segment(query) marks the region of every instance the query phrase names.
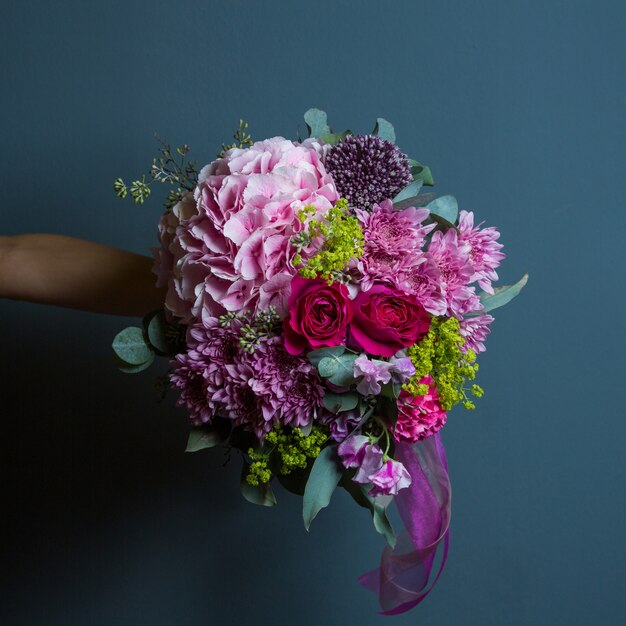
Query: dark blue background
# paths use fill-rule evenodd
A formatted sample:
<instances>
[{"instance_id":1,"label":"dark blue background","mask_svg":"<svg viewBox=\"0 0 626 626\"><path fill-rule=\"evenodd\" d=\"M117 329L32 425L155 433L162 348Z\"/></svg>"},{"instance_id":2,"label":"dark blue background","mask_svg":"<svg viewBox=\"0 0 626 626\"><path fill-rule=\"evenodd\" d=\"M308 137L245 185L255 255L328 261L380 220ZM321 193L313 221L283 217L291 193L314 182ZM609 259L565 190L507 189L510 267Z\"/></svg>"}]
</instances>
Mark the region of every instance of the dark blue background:
<instances>
[{"instance_id":1,"label":"dark blue background","mask_svg":"<svg viewBox=\"0 0 626 626\"><path fill-rule=\"evenodd\" d=\"M508 256L500 275L506 284L528 270L531 282L519 299L497 313L478 381L487 391L476 412L454 411L444 432L454 492L452 550L447 570L430 598L413 613L394 619L395 624L513 626L618 624L625 616L624 372L626 110L624 4L617 1L475 1L329 2L197 2L46 2L3 2L0 28L2 233L60 232L142 252L154 243L159 202L139 208L115 199L110 185L116 176L131 178L145 170L155 150L154 131L176 144L189 142L200 160L208 162L244 116L256 138L281 134L293 137L307 107L324 107L336 129L370 130L377 115L394 122L401 147L433 169L439 193L455 193L461 205L501 229ZM2 300L0 329L2 374L3 580L0 622L20 625L379 624L375 599L357 585L356 576L376 563L382 545L366 514L340 493L305 534L298 499L281 492L275 509L254 508L238 494L239 460L222 469L221 452L185 456L187 422L171 397L157 405L150 375L124 377L110 363L110 341L118 330L134 321Z\"/></svg>"}]
</instances>

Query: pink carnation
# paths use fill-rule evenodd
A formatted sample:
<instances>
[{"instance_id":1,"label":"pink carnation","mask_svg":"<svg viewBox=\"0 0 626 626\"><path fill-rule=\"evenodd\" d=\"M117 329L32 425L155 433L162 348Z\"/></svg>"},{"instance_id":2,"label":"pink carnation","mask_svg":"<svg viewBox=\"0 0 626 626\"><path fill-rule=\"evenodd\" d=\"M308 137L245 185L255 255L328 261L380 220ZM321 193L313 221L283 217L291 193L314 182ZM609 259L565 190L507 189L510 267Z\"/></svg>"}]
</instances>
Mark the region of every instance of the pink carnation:
<instances>
[{"instance_id":1,"label":"pink carnation","mask_svg":"<svg viewBox=\"0 0 626 626\"><path fill-rule=\"evenodd\" d=\"M159 274L159 284L169 286L165 304L169 311L187 323L221 314L224 310L233 311L265 309L272 305L284 316L289 296L291 278L296 272L292 262L295 252L290 245L290 238L303 227L296 213L307 204L318 208L317 218L323 217L339 197L331 177L327 174L321 159L325 148L311 139L300 144L278 137L256 143L247 149L234 149L201 170L193 197L189 195L171 212L163 215L159 228L161 251L156 252L155 272Z\"/></svg>"},{"instance_id":2,"label":"pink carnation","mask_svg":"<svg viewBox=\"0 0 626 626\"><path fill-rule=\"evenodd\" d=\"M428 392L422 396L414 396L403 390L398 398L398 418L394 430L394 438L398 441L403 441L411 443L415 443L434 434L446 424L447 415L440 405L437 391L434 381L429 375L420 379L420 384L428 385Z\"/></svg>"}]
</instances>

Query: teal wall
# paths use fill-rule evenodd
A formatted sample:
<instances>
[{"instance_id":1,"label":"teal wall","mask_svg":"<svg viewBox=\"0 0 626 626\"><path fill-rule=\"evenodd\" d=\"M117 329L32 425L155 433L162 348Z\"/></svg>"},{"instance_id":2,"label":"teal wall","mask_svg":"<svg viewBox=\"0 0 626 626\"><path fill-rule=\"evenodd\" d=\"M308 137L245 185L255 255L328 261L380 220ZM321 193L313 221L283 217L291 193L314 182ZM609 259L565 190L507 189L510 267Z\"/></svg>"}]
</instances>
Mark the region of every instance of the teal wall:
<instances>
[{"instance_id":1,"label":"teal wall","mask_svg":"<svg viewBox=\"0 0 626 626\"><path fill-rule=\"evenodd\" d=\"M392 620L397 624L516 626L618 624L624 619L626 481L624 399L626 84L624 77L626 11L621 1L411 1L379 2L230 1L3 2L0 23L2 233L61 232L145 253L154 242L159 201L137 208L113 198L111 180L141 173L155 151L154 132L174 143L189 142L200 160L209 161L243 116L256 137L294 134L307 107L325 108L336 127L369 131L377 115L394 122L401 147L433 168L439 193L455 193L461 205L501 229L508 256L500 275L506 283L529 271L530 284L517 301L497 313L478 381L487 390L475 413L453 412L444 433L453 484L453 526L450 562L435 592L415 612ZM1 301L3 539L2 624L55 626L252 624L302 626L383 623L373 598L356 584L357 575L375 564L382 545L365 514L340 494L305 533L297 499L281 492L275 509L257 509L239 499L237 458L224 468L221 454L184 455L187 423L171 397L158 405L149 375L125 378L110 365L110 338L132 320Z\"/></svg>"}]
</instances>

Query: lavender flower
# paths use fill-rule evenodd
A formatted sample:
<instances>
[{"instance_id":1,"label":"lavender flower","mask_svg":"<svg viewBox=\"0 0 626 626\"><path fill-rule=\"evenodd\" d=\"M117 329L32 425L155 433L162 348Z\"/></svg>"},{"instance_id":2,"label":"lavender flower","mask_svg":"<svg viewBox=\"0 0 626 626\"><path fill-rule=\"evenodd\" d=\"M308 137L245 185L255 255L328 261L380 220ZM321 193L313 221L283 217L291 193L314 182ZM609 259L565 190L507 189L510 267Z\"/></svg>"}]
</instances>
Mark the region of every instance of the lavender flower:
<instances>
[{"instance_id":1,"label":"lavender flower","mask_svg":"<svg viewBox=\"0 0 626 626\"><path fill-rule=\"evenodd\" d=\"M392 198L404 187L412 181L408 158L392 143L373 135L348 135L345 140L330 149L324 161L325 168L331 175L339 194L347 199L351 207L367 210L376 203Z\"/></svg>"}]
</instances>

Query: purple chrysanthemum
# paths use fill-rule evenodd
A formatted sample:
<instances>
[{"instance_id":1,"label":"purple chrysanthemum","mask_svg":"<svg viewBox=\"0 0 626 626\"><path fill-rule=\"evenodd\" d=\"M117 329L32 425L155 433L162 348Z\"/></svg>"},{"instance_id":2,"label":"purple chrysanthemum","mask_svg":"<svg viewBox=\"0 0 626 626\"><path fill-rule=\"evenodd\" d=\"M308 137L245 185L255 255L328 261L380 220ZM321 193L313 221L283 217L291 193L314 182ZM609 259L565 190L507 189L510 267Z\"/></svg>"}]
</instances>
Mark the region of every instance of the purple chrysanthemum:
<instances>
[{"instance_id":1,"label":"purple chrysanthemum","mask_svg":"<svg viewBox=\"0 0 626 626\"><path fill-rule=\"evenodd\" d=\"M349 205L353 207L368 210L375 204L394 197L398 192L412 181L409 163L406 155L399 150L395 144L374 135L348 135L344 140L330 149L323 163L330 174L340 195L348 200Z\"/></svg>"},{"instance_id":2,"label":"purple chrysanthemum","mask_svg":"<svg viewBox=\"0 0 626 626\"><path fill-rule=\"evenodd\" d=\"M484 343L486 336L490 333L489 325L493 322L494 318L488 314L482 314L475 317L465 318L460 322L460 334L465 338L465 344L462 349L464 353L469 349L474 350L477 354L486 350Z\"/></svg>"}]
</instances>

